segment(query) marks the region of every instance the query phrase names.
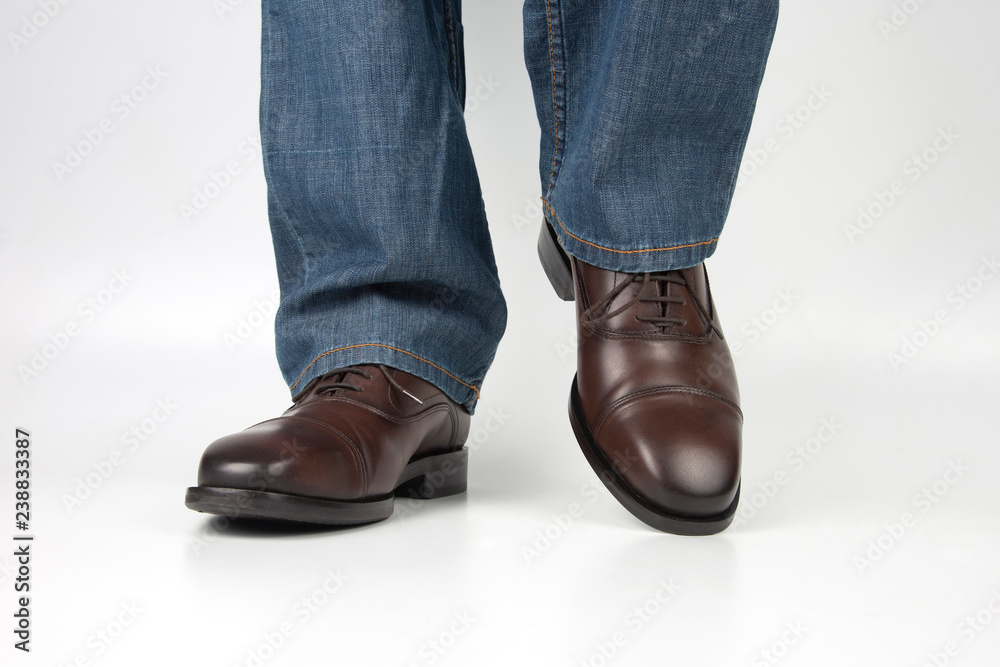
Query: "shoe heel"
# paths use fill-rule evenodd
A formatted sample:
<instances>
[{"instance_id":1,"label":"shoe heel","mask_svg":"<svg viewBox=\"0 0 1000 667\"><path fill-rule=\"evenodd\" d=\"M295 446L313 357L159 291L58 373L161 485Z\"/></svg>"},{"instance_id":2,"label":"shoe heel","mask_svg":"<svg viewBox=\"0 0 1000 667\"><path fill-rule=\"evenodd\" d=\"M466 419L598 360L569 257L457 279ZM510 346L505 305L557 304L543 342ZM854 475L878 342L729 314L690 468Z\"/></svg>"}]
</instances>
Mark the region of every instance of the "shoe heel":
<instances>
[{"instance_id":1,"label":"shoe heel","mask_svg":"<svg viewBox=\"0 0 1000 667\"><path fill-rule=\"evenodd\" d=\"M548 222L543 221L541 227L537 245L538 254L544 271L557 295L564 301L574 301L574 290L571 265L569 257L559 244L554 230Z\"/></svg>"},{"instance_id":2,"label":"shoe heel","mask_svg":"<svg viewBox=\"0 0 1000 667\"><path fill-rule=\"evenodd\" d=\"M468 457L468 450L464 447L456 452L423 458L411 463L406 474L411 476L397 486L394 492L396 496L424 499L431 499L463 493L467 491Z\"/></svg>"}]
</instances>

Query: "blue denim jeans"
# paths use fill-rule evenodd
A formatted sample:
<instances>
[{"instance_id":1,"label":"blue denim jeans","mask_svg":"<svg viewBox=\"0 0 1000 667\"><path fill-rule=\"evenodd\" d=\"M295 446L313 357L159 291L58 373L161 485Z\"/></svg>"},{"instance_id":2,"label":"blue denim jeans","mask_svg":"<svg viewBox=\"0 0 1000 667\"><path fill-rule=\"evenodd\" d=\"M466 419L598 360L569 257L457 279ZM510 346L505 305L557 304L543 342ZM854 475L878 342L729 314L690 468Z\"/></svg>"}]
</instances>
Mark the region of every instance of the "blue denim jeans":
<instances>
[{"instance_id":1,"label":"blue denim jeans","mask_svg":"<svg viewBox=\"0 0 1000 667\"><path fill-rule=\"evenodd\" d=\"M260 119L270 222L282 295L275 323L278 362L293 395L315 376L349 364L382 363L425 378L472 412L506 324L506 305L500 287L477 174L464 123L465 78L460 0L263 0ZM727 215L777 17L777 0L527 0L524 5L524 51L541 130L539 169L545 217L570 255L602 268L639 273L689 267L712 255Z\"/></svg>"}]
</instances>

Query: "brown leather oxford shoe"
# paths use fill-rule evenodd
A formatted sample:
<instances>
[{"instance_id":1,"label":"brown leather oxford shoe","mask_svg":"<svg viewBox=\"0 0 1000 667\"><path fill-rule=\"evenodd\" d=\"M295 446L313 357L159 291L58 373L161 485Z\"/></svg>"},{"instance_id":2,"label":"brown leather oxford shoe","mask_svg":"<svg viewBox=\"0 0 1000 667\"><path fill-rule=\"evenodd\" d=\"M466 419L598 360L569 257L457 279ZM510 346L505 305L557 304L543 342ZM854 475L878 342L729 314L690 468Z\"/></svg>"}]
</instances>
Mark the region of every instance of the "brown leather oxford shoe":
<instances>
[{"instance_id":1,"label":"brown leather oxford shoe","mask_svg":"<svg viewBox=\"0 0 1000 667\"><path fill-rule=\"evenodd\" d=\"M393 511L393 496L435 498L465 492L467 484L467 449L463 446L469 431L470 415L433 385L410 374L380 365L359 365L335 370L314 379L293 398L294 404L284 414L213 442L203 454L198 473L198 486L187 489L185 505L193 510L236 517L274 519L337 525L367 523L387 518Z\"/></svg>"},{"instance_id":2,"label":"brown leather oxford shoe","mask_svg":"<svg viewBox=\"0 0 1000 667\"><path fill-rule=\"evenodd\" d=\"M589 463L615 497L635 516L656 529L678 534L701 535L719 532L732 522L738 502L740 485L742 414L732 358L720 327L703 264L688 269L644 274L630 274L600 269L565 255L546 223L539 241L539 254L556 290L564 299L575 298L578 324L578 371L570 393L570 419L578 441Z\"/></svg>"}]
</instances>

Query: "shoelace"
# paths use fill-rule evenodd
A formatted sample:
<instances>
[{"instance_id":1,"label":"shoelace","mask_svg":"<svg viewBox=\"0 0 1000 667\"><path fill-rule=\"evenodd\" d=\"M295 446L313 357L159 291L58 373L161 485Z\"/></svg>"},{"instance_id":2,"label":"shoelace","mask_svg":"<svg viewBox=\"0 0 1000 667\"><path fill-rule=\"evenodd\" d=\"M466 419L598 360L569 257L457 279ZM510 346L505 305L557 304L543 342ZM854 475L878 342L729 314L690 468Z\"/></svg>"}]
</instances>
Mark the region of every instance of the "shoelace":
<instances>
[{"instance_id":1,"label":"shoelace","mask_svg":"<svg viewBox=\"0 0 1000 667\"><path fill-rule=\"evenodd\" d=\"M662 296L657 294L660 290L653 290L654 294L650 296L646 295L650 283L670 283L686 286L686 280L678 274L671 272L634 274L617 285L602 299L583 312L582 318L589 322L603 322L624 312L639 302L661 303L661 313L666 313L666 304L685 305L685 300L679 296ZM669 327L686 325L686 319L679 317L636 315L638 321L647 322L664 329ZM629 286L638 282L642 283L636 295L621 307L609 312L611 303Z\"/></svg>"},{"instance_id":2,"label":"shoelace","mask_svg":"<svg viewBox=\"0 0 1000 667\"><path fill-rule=\"evenodd\" d=\"M323 394L331 395L340 390L346 390L362 392L364 389L348 382L350 375L355 374L367 379L371 379L372 375L360 367L350 366L332 370L313 380L315 384L311 392L315 395ZM389 372L386 366L380 364L376 366L382 373L388 382L399 391L422 405L423 401L415 396L403 387ZM311 391L308 385L300 394L292 400L296 400Z\"/></svg>"}]
</instances>

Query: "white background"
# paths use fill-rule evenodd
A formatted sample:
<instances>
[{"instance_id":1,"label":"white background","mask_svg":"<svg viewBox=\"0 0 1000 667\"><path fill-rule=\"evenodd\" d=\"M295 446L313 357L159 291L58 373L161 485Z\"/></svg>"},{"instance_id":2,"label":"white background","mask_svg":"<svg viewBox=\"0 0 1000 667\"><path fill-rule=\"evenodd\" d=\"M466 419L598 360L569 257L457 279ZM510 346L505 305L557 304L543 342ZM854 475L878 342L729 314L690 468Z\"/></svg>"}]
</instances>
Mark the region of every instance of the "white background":
<instances>
[{"instance_id":1,"label":"white background","mask_svg":"<svg viewBox=\"0 0 1000 667\"><path fill-rule=\"evenodd\" d=\"M995 35L1000 6L984 0L907 2L897 31L879 31L894 9L888 0L785 0L729 225L709 266L724 325L735 345L746 419L743 497L738 523L717 537L684 538L655 532L628 515L598 483L574 442L565 401L574 369L572 307L553 296L534 257L538 221L537 128L521 54L520 2L466 2L469 132L476 153L511 320L474 420L469 494L420 506L404 503L382 524L340 531L232 528L185 509L182 498L209 441L282 411L290 402L274 360L269 301L276 286L259 153L244 141L257 137L259 5L246 0L220 16L212 2L70 2L16 48L10 41L39 10L36 0L8 0L3 11L0 263L4 319L0 373L0 540L0 659L4 664L393 665L988 665L1000 651L1000 520L997 513L1000 284L994 263L1000 244L997 174L1000 60ZM32 655L12 649L14 428L32 433ZM232 160L240 170L203 211L185 221L180 211ZM113 127L75 169L59 178L52 167L104 120ZM861 207L876 213L860 234L848 235ZM155 87L135 92L149 67L165 73ZM124 117L120 96L144 97ZM926 153L927 169L914 171L913 156Z\"/></svg>"}]
</instances>

